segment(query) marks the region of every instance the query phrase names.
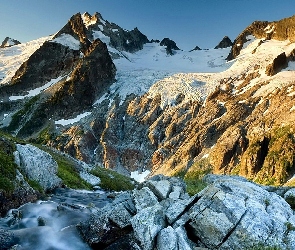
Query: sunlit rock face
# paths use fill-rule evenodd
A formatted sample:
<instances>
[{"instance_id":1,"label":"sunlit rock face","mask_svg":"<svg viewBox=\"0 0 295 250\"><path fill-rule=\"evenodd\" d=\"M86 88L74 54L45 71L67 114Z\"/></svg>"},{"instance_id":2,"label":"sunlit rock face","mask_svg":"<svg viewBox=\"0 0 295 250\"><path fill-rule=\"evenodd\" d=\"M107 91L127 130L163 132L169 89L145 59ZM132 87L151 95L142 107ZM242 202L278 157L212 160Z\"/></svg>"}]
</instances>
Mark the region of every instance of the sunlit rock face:
<instances>
[{"instance_id":1,"label":"sunlit rock face","mask_svg":"<svg viewBox=\"0 0 295 250\"><path fill-rule=\"evenodd\" d=\"M292 23L293 17L276 22L255 22L249 26L236 38L232 48L228 47L230 41L225 37L217 49L186 51L177 50L176 43L168 39L148 41L137 29L129 32L112 23L106 22L99 13L93 14L75 14L64 27L53 37L48 38L16 72L9 84L1 89L0 114L3 118L1 126L11 133L54 147L92 165L100 165L128 175L133 172L141 173L147 171L152 175L161 173L169 175L183 174L197 171L224 174L238 174L262 183L273 184L284 184L293 177L294 135L294 55L295 47L291 34L284 36L281 31L286 23ZM33 70L41 56L43 50L49 52L58 63L36 75ZM173 56L167 55L166 49L172 47ZM229 62L225 59L229 54L234 60ZM31 75L30 79L38 79L31 82L25 80ZM50 59L44 65L51 65Z\"/></svg>"}]
</instances>

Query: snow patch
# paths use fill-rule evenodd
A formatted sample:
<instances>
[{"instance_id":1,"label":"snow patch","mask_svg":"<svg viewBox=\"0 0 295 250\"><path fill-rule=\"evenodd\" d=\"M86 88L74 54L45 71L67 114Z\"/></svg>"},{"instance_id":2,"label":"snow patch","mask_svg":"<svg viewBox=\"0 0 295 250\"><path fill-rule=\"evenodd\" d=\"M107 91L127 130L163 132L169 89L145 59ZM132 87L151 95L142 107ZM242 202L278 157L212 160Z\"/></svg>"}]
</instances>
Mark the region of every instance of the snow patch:
<instances>
[{"instance_id":1,"label":"snow patch","mask_svg":"<svg viewBox=\"0 0 295 250\"><path fill-rule=\"evenodd\" d=\"M150 173L150 171L149 170L145 170L144 172L139 173L139 171L137 171L131 172L131 176L129 176L138 182L142 182L146 180L145 179Z\"/></svg>"},{"instance_id":2,"label":"snow patch","mask_svg":"<svg viewBox=\"0 0 295 250\"><path fill-rule=\"evenodd\" d=\"M91 114L91 112L86 112L81 114L80 114L76 117L72 119L63 119L56 121L55 122L56 125L62 125L64 126L78 122L83 118L84 118Z\"/></svg>"},{"instance_id":3,"label":"snow patch","mask_svg":"<svg viewBox=\"0 0 295 250\"><path fill-rule=\"evenodd\" d=\"M80 50L80 42L72 36L68 34L61 34L60 36L50 41L53 42L58 43L68 47L73 50Z\"/></svg>"},{"instance_id":4,"label":"snow patch","mask_svg":"<svg viewBox=\"0 0 295 250\"><path fill-rule=\"evenodd\" d=\"M28 94L23 96L10 96L9 99L11 101L23 99L27 97L31 97L35 96L39 94L44 90L50 87L58 82L64 78L61 75L59 78L53 79L44 85L35 89L28 91Z\"/></svg>"}]
</instances>

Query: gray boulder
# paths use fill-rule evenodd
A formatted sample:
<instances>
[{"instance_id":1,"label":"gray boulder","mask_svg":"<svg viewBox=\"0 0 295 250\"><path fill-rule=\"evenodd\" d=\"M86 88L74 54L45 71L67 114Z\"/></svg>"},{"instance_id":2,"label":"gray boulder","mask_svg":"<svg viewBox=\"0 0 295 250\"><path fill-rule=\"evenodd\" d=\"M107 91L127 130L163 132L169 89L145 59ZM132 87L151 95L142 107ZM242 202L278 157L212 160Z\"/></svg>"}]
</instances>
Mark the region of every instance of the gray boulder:
<instances>
[{"instance_id":1,"label":"gray boulder","mask_svg":"<svg viewBox=\"0 0 295 250\"><path fill-rule=\"evenodd\" d=\"M16 238L12 232L1 229L0 230L0 250L5 250L9 249L14 245L17 243Z\"/></svg>"},{"instance_id":2,"label":"gray boulder","mask_svg":"<svg viewBox=\"0 0 295 250\"><path fill-rule=\"evenodd\" d=\"M57 176L57 172L58 166L56 162L51 155L34 146L28 144L24 145L17 144L17 150L15 154L16 162L19 166L24 172L28 178L35 181L39 183L44 190L45 191L53 190L55 188L61 186L62 182L60 178Z\"/></svg>"},{"instance_id":3,"label":"gray boulder","mask_svg":"<svg viewBox=\"0 0 295 250\"><path fill-rule=\"evenodd\" d=\"M166 228L162 229L159 233L157 237L157 249L160 250L178 250L177 237L177 235L174 229L170 226L169 226Z\"/></svg>"},{"instance_id":4,"label":"gray boulder","mask_svg":"<svg viewBox=\"0 0 295 250\"><path fill-rule=\"evenodd\" d=\"M209 248L226 249L250 249L257 245L272 246L278 246L284 249L290 248L293 249L292 243L285 240L290 237L290 234L294 226L292 218L293 212L289 205L279 196L274 193L270 193L259 186L243 179L237 178L226 177L224 178L217 178L211 185L206 188L199 194L201 197L189 211L189 216L191 220L190 225L194 237L199 238L202 243Z\"/></svg>"},{"instance_id":5,"label":"gray boulder","mask_svg":"<svg viewBox=\"0 0 295 250\"><path fill-rule=\"evenodd\" d=\"M161 205L157 204L156 205L143 209L136 214L131 220L132 227L134 231L136 237L140 242L144 250L148 250L153 249L153 247L155 243L155 239L157 235L166 225L164 215L163 208Z\"/></svg>"},{"instance_id":6,"label":"gray boulder","mask_svg":"<svg viewBox=\"0 0 295 250\"><path fill-rule=\"evenodd\" d=\"M147 187L143 187L142 189L133 191L133 195L135 204L135 206L138 212L145 208L158 204L158 200L154 193Z\"/></svg>"}]
</instances>

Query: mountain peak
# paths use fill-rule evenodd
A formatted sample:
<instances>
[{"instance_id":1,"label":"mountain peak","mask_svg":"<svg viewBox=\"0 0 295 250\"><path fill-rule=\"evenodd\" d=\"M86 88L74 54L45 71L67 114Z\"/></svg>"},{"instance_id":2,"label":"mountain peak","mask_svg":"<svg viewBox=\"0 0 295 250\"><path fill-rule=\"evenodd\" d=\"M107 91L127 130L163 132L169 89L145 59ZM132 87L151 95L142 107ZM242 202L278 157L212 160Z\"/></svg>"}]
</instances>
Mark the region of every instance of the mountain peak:
<instances>
[{"instance_id":1,"label":"mountain peak","mask_svg":"<svg viewBox=\"0 0 295 250\"><path fill-rule=\"evenodd\" d=\"M223 48L231 47L233 44L231 40L228 36L225 36L220 42L214 49L218 49Z\"/></svg>"},{"instance_id":2,"label":"mountain peak","mask_svg":"<svg viewBox=\"0 0 295 250\"><path fill-rule=\"evenodd\" d=\"M174 41L168 38L164 38L160 43L160 46L166 46L166 51L168 55L173 55L176 54L172 51L174 50L180 50Z\"/></svg>"},{"instance_id":3,"label":"mountain peak","mask_svg":"<svg viewBox=\"0 0 295 250\"><path fill-rule=\"evenodd\" d=\"M20 44L21 43L17 40L13 39L9 37L6 37L2 43L0 47L1 48L9 47Z\"/></svg>"}]
</instances>

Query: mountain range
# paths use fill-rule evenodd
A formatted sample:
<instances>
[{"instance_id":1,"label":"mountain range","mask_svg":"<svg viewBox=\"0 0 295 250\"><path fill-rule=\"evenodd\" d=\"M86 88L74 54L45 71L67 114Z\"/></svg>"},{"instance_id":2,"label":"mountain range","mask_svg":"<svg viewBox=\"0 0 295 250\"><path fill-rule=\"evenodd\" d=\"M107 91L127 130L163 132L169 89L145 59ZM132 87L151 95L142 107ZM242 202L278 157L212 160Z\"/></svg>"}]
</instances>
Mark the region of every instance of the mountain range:
<instances>
[{"instance_id":1,"label":"mountain range","mask_svg":"<svg viewBox=\"0 0 295 250\"><path fill-rule=\"evenodd\" d=\"M166 175L184 175L192 171L207 171L220 174L238 174L261 183L281 185L291 180L294 173L294 72L295 46L293 42L294 16L275 22L253 22L233 42L226 36L214 49L185 51L180 50L174 41L167 38L160 40L150 40L136 28L130 31L104 20L100 14L77 13L56 34L23 44L18 44L0 49L1 74L0 113L2 129L15 136L55 148L91 165L99 165L127 175L135 171L149 171L151 175L162 173Z\"/></svg>"}]
</instances>

